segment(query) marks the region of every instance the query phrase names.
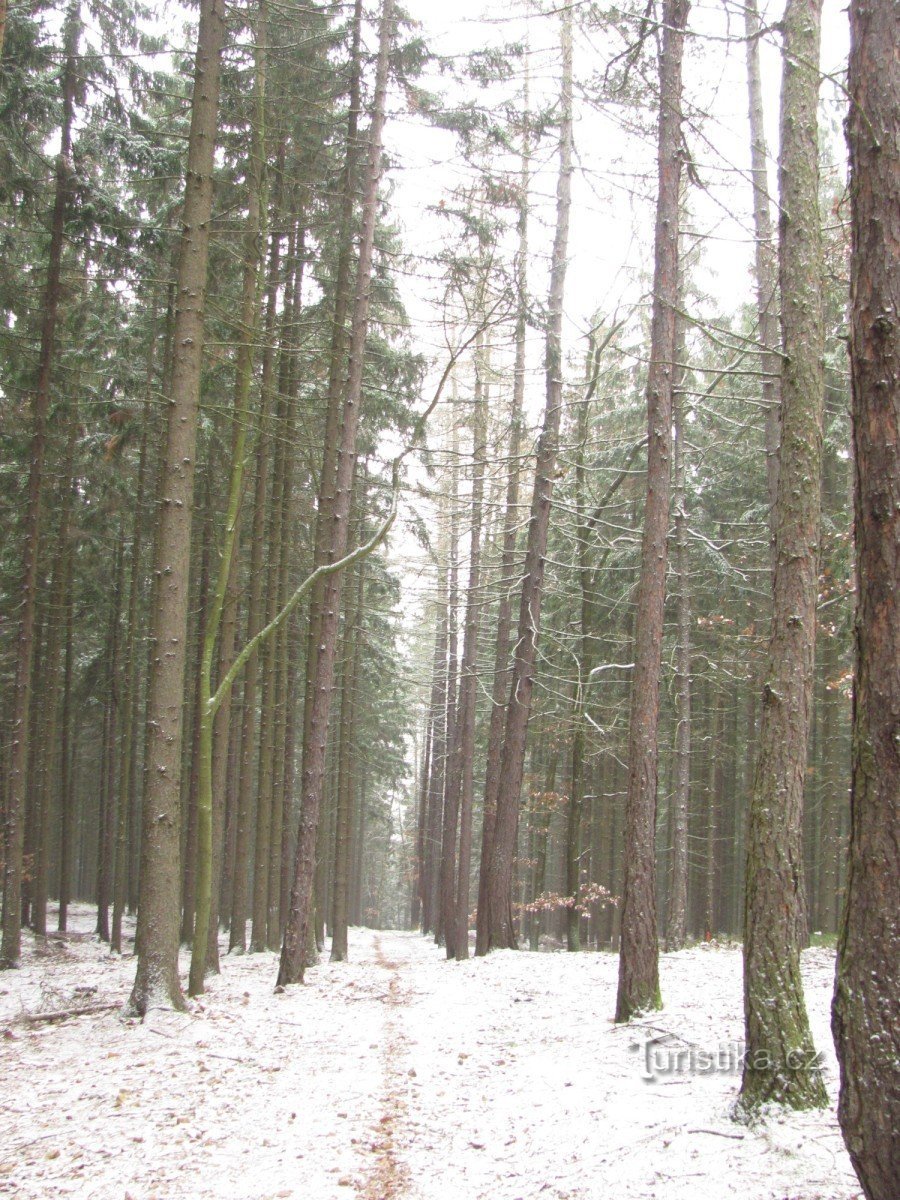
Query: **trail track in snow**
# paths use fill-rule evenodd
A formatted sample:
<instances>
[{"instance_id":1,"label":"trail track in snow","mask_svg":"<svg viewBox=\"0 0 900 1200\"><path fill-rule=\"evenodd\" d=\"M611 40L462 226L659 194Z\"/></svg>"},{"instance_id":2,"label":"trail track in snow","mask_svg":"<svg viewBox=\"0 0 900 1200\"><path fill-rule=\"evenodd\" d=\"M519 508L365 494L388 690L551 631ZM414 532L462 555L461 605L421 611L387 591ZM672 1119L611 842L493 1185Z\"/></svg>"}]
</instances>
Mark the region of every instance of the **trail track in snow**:
<instances>
[{"instance_id":1,"label":"trail track in snow","mask_svg":"<svg viewBox=\"0 0 900 1200\"><path fill-rule=\"evenodd\" d=\"M664 1035L663 1046L711 1050L737 1042L742 1030L740 952L708 945L662 958L663 1012L626 1027L612 1024L617 964L614 955L501 953L462 963L446 963L443 952L418 934L351 930L349 963L320 965L307 973L308 984L274 996L275 954L223 957L223 971L188 1015L155 1009L143 1023L124 1023L114 1011L33 1027L20 1023L22 1014L127 998L135 962L113 957L89 937L27 946L22 970L0 974L0 1193L28 1200L283 1200L804 1200L855 1200L860 1194L831 1111L777 1115L750 1129L728 1119L740 1077L673 1070L647 1082L645 1040ZM804 978L817 1047L825 1053L828 1088L835 1095L836 1073L828 1026L834 955L815 949L804 957ZM77 914L83 929L94 917L86 908Z\"/></svg>"}]
</instances>

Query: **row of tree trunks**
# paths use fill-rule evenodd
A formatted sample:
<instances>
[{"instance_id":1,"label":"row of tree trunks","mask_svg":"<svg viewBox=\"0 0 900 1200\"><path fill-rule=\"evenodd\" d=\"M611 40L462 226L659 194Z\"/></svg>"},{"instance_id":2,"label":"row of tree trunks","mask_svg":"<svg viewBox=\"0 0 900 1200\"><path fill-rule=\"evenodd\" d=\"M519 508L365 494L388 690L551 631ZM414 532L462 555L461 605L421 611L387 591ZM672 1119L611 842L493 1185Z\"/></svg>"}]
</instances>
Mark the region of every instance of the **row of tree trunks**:
<instances>
[{"instance_id":1,"label":"row of tree trunks","mask_svg":"<svg viewBox=\"0 0 900 1200\"><path fill-rule=\"evenodd\" d=\"M62 82L62 115L60 148L55 164L55 197L51 218L47 276L43 294L41 335L37 375L32 401L32 428L27 491L21 535L22 559L21 608L16 656L8 793L5 807L2 939L0 943L0 968L18 966L21 943L21 910L23 854L28 789L29 737L40 546L42 533L48 419L55 358L66 219L70 201L72 171L71 156L77 85L77 58L81 29L80 2L74 0L67 12L64 34L64 66ZM5 32L6 12L0 27Z\"/></svg>"}]
</instances>

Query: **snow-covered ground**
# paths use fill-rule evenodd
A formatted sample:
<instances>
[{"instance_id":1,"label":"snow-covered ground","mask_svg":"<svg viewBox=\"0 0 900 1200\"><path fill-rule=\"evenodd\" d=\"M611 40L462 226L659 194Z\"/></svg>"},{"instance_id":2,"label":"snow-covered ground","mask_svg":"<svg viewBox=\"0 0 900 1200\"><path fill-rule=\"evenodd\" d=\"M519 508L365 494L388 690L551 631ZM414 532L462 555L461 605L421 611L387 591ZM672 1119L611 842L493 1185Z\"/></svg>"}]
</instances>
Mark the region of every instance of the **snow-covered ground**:
<instances>
[{"instance_id":1,"label":"snow-covered ground","mask_svg":"<svg viewBox=\"0 0 900 1200\"><path fill-rule=\"evenodd\" d=\"M612 1024L617 964L613 955L502 953L456 965L419 934L352 930L349 964L323 964L308 973L308 985L273 995L277 959L271 954L223 959L223 971L189 1015L155 1010L144 1023L123 1022L115 1010L47 1024L25 1024L23 1015L127 999L135 963L115 957L87 936L36 947L29 936L22 970L0 974L0 1194L31 1200L73 1196L85 1200L260 1200L264 1198L396 1200L645 1200L850 1200L860 1195L832 1111L806 1114L780 1113L750 1129L728 1119L739 1076L710 1066L730 1066L742 1030L739 950L705 945L662 959L663 1012L625 1027ZM834 954L812 949L803 958L808 1003L832 1098L837 1075L828 1027ZM79 910L74 927L90 928L89 910Z\"/></svg>"}]
</instances>

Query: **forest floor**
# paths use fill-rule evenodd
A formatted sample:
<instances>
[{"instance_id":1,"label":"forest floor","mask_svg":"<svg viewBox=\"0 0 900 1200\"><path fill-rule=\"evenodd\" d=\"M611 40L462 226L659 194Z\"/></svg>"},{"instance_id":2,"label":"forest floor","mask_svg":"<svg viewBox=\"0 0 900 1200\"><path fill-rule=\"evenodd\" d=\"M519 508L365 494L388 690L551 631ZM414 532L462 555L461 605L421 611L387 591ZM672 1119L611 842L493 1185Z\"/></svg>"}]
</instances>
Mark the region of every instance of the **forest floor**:
<instances>
[{"instance_id":1,"label":"forest floor","mask_svg":"<svg viewBox=\"0 0 900 1200\"><path fill-rule=\"evenodd\" d=\"M860 1195L831 1109L821 1113L774 1113L750 1128L728 1118L740 1079L734 1068L742 1028L740 951L711 944L662 957L663 1012L623 1027L612 1024L618 963L613 955L508 952L451 964L431 942L414 933L351 930L349 963L321 965L307 972L307 985L273 994L277 960L272 954L223 958L223 970L188 1014L154 1009L143 1023L120 1019L134 974L134 960L111 955L89 935L93 913L78 907L68 940L27 938L22 969L0 975L0 1195L29 1200L74 1196L82 1200L347 1200L727 1200L852 1200ZM833 952L816 948L803 955L807 1001L832 1100L836 1091L836 1071L828 1023L834 964ZM28 1016L102 1004L118 1007L55 1022L28 1022Z\"/></svg>"}]
</instances>

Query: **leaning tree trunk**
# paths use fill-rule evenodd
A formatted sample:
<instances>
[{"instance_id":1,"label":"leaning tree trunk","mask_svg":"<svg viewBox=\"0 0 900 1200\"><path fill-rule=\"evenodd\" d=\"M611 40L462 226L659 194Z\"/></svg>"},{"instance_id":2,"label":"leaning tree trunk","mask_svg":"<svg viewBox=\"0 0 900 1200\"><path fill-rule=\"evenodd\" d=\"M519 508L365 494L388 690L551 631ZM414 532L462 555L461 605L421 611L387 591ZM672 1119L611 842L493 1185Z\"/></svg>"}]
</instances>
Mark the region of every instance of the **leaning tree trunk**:
<instances>
[{"instance_id":1,"label":"leaning tree trunk","mask_svg":"<svg viewBox=\"0 0 900 1200\"><path fill-rule=\"evenodd\" d=\"M332 531L327 557L333 563L344 558L347 546L351 494L361 400L379 183L382 169L382 142L390 50L393 40L394 0L384 0L381 16L379 49L360 240L359 258L350 343L350 370L344 395L340 444L335 480ZM301 818L288 918L284 935L278 979L279 986L302 981L313 884L317 830L325 774L328 724L331 705L340 602L341 573L335 572L328 576L321 600L321 639L312 684L314 691L309 727L309 745L304 757L301 787Z\"/></svg>"},{"instance_id":2,"label":"leaning tree trunk","mask_svg":"<svg viewBox=\"0 0 900 1200\"><path fill-rule=\"evenodd\" d=\"M749 817L744 942L744 993L746 1048L740 1102L745 1111L770 1101L798 1108L821 1106L828 1101L815 1057L803 996L798 929L802 860L802 810L814 666L819 537L823 402L824 396L817 125L819 40L821 0L789 0L784 17L784 77L782 89L780 187L782 209L780 251L781 320L783 344L781 427L782 435L776 516L773 616L763 690L763 711Z\"/></svg>"},{"instance_id":3,"label":"leaning tree trunk","mask_svg":"<svg viewBox=\"0 0 900 1200\"><path fill-rule=\"evenodd\" d=\"M661 1006L658 967L655 843L658 760L657 740L669 511L672 399L675 369L675 319L678 285L678 231L681 167L682 65L684 35L689 9L688 0L666 0L663 9L664 32L660 63L660 99L658 145L658 193L655 240L654 297L647 392L648 420L647 492L635 629L634 666L629 734L629 774L626 812L624 876L621 919L621 940L616 1021L627 1021L635 1013Z\"/></svg>"},{"instance_id":4,"label":"leaning tree trunk","mask_svg":"<svg viewBox=\"0 0 900 1200\"><path fill-rule=\"evenodd\" d=\"M177 306L173 336L174 354L154 570L158 580L150 633L156 652L150 664L140 894L137 936L140 960L128 1007L141 1016L156 1004L184 1007L178 972L179 908L179 787L188 606L188 582L204 315L221 58L225 37L224 0L201 0L181 241L177 277Z\"/></svg>"},{"instance_id":5,"label":"leaning tree trunk","mask_svg":"<svg viewBox=\"0 0 900 1200\"><path fill-rule=\"evenodd\" d=\"M900 833L897 802L900 795L900 518L900 79L895 52L900 42L900 13L896 5L874 0L851 0L850 110L847 128L851 168L852 236L850 346L856 475L855 514L858 586L849 869L838 947L838 967L832 1024L842 1074L838 1116L850 1156L868 1200L890 1200L900 1195L900 1094L897 1073L900 1056Z\"/></svg>"},{"instance_id":6,"label":"leaning tree trunk","mask_svg":"<svg viewBox=\"0 0 900 1200\"><path fill-rule=\"evenodd\" d=\"M542 431L539 439L519 613L518 635L514 654L502 752L493 841L486 898L488 934L485 950L517 947L512 904L512 875L525 756L527 728L530 716L542 598L544 567L562 407L562 317L571 199L572 153L572 12L567 6L562 13L562 71L560 113L559 171L557 185L556 226L551 262L546 345L546 401Z\"/></svg>"},{"instance_id":7,"label":"leaning tree trunk","mask_svg":"<svg viewBox=\"0 0 900 1200\"><path fill-rule=\"evenodd\" d=\"M18 966L21 942L21 909L26 800L28 788L29 736L29 716L31 708L39 545L41 536L47 430L61 288L61 274L66 215L68 210L72 175L71 156L77 76L77 51L81 31L80 0L73 0L66 19L64 37L65 62L62 81L62 115L61 142L55 169L55 194L51 222L47 277L43 294L41 336L36 384L32 402L32 429L28 483L22 531L22 581L11 729L11 748L8 771L9 783L5 806L2 941L0 945L0 969ZM5 30L5 14L0 30Z\"/></svg>"}]
</instances>

